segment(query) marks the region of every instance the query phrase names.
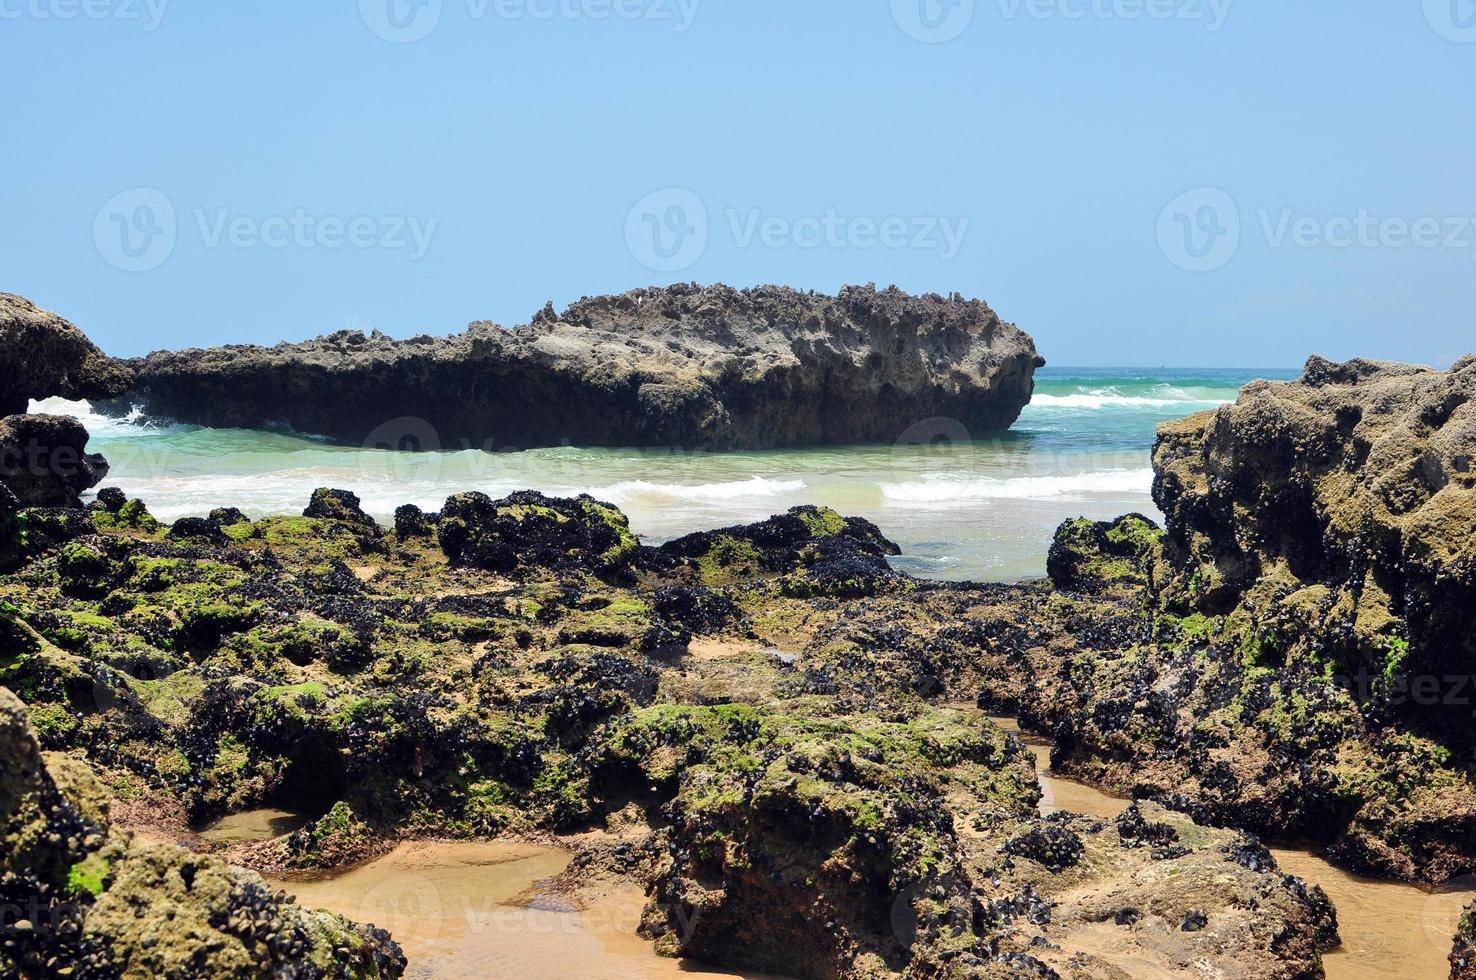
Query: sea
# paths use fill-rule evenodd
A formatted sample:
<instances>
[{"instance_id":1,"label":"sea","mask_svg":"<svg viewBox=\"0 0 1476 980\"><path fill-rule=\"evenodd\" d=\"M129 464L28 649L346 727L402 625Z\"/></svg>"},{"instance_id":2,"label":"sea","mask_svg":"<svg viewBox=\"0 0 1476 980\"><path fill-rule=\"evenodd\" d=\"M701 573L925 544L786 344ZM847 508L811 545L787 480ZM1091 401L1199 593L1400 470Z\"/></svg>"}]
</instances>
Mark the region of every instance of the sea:
<instances>
[{"instance_id":1,"label":"sea","mask_svg":"<svg viewBox=\"0 0 1476 980\"><path fill-rule=\"evenodd\" d=\"M560 496L587 493L621 507L642 539L653 545L689 532L755 521L800 504L824 505L874 521L903 551L893 564L923 578L1012 582L1042 575L1052 534L1062 521L1081 516L1103 520L1134 511L1160 520L1151 497L1150 451L1159 423L1231 402L1242 385L1256 378L1292 380L1296 370L1047 367L1038 372L1035 395L1014 427L1005 434L977 435L946 419L919 420L893 444L724 453L665 449L553 448L500 453L469 449L422 453L342 445L308 434L153 424L139 417L104 418L86 403L50 399L32 404L32 412L73 415L90 431L89 451L104 453L112 466L104 485L120 487L164 522L234 505L253 517L301 513L314 487L352 489L375 518L388 523L396 507L407 502L435 511L451 493L475 489L496 497L525 488Z\"/></svg>"}]
</instances>

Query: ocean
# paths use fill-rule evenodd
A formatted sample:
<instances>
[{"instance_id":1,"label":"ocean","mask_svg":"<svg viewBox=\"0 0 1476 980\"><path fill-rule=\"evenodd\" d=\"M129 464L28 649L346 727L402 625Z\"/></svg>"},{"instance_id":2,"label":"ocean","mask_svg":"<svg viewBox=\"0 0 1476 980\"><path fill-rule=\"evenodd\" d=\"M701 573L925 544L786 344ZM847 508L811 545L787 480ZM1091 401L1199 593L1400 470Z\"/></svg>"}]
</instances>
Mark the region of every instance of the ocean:
<instances>
[{"instance_id":1,"label":"ocean","mask_svg":"<svg viewBox=\"0 0 1476 980\"><path fill-rule=\"evenodd\" d=\"M561 496L585 492L620 506L643 539L654 544L684 533L762 519L800 503L821 504L875 521L904 551L894 564L918 576L958 580L1014 581L1043 574L1052 532L1064 520L1081 515L1102 520L1135 511L1159 519L1151 498L1150 451L1158 423L1233 401L1240 386L1255 378L1294 379L1298 371L1234 369L1080 369L1047 367L1038 372L1035 398L1009 433L974 439L943 419L920 422L895 445L722 453L663 450L553 448L493 454L477 450L413 453L337 445L303 434L144 424L100 417L86 403L48 399L31 410L79 417L93 435L88 450L105 454L112 468L105 482L145 501L156 518L169 521L229 504L253 517L301 512L314 488L326 485L355 491L371 514L385 523L403 502L437 510L450 493L477 489L495 497L524 488Z\"/></svg>"}]
</instances>

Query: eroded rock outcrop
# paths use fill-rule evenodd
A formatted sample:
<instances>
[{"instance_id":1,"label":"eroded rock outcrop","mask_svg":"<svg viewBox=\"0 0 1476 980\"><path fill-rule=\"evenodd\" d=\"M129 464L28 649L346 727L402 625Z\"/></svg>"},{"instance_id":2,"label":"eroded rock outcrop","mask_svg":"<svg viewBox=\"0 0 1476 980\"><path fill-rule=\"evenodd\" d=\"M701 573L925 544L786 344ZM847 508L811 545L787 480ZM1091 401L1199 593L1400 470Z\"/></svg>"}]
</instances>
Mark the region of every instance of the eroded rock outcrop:
<instances>
[{"instance_id":1,"label":"eroded rock outcrop","mask_svg":"<svg viewBox=\"0 0 1476 980\"><path fill-rule=\"evenodd\" d=\"M136 363L139 381L131 397L154 415L190 423L257 428L277 423L347 441L414 449L460 446L500 450L565 444L733 449L894 441L914 424L939 416L959 421L974 434L1007 429L1031 396L1038 357L1032 340L980 301L851 286L832 297L775 286L742 290L691 284L581 300L557 315L551 305L526 325L510 330L479 322L461 335L398 341L351 331L271 348L244 346L156 353Z\"/></svg>"},{"instance_id":2,"label":"eroded rock outcrop","mask_svg":"<svg viewBox=\"0 0 1476 980\"><path fill-rule=\"evenodd\" d=\"M302 909L253 874L229 867L216 858L193 854L169 845L142 841L110 828L106 793L81 759L40 751L24 706L8 689L0 688L0 887L0 975L28 977L225 977L368 978L400 976L406 963L402 953L383 931L353 924L337 916Z\"/></svg>"},{"instance_id":3,"label":"eroded rock outcrop","mask_svg":"<svg viewBox=\"0 0 1476 980\"><path fill-rule=\"evenodd\" d=\"M1476 357L1464 358L1446 372L1360 359L1337 365L1315 356L1295 383L1257 382L1246 387L1236 404L1163 426L1155 453L1155 498L1167 516L1171 562L1182 571L1174 591L1197 608L1222 614L1237 609L1254 619L1266 657L1278 657L1300 635L1316 635L1322 656L1342 670L1363 670L1391 679L1402 676L1470 674L1476 666ZM1469 710L1462 709L1455 724L1469 729Z\"/></svg>"},{"instance_id":4,"label":"eroded rock outcrop","mask_svg":"<svg viewBox=\"0 0 1476 980\"><path fill-rule=\"evenodd\" d=\"M0 292L0 417L27 412L29 400L56 396L73 399L107 399L123 394L132 384L132 372L122 363L105 355L74 325L54 313L41 309L22 296Z\"/></svg>"},{"instance_id":5,"label":"eroded rock outcrop","mask_svg":"<svg viewBox=\"0 0 1476 980\"><path fill-rule=\"evenodd\" d=\"M98 484L108 473L108 462L100 455L85 452L90 435L81 424L71 417L43 415L13 415L0 420L0 481L23 507L80 507L79 495Z\"/></svg>"},{"instance_id":6,"label":"eroded rock outcrop","mask_svg":"<svg viewBox=\"0 0 1476 980\"><path fill-rule=\"evenodd\" d=\"M1247 828L1274 838L1320 840L1331 858L1352 869L1389 877L1441 882L1476 871L1476 779L1470 766L1476 646L1476 358L1465 358L1447 371L1362 361L1338 365L1314 357L1296 383L1255 382L1244 389L1237 403L1162 426L1154 456L1156 497L1168 520L1166 533L1133 516L1109 524L1069 521L1057 534L1049 565L1057 588L1097 598L1097 608L1073 624L1070 644L1038 634L1012 639L1001 668L1009 680L984 679L988 700L1012 703L1031 726L1054 736L1058 770L1187 812L1203 822Z\"/></svg>"}]
</instances>

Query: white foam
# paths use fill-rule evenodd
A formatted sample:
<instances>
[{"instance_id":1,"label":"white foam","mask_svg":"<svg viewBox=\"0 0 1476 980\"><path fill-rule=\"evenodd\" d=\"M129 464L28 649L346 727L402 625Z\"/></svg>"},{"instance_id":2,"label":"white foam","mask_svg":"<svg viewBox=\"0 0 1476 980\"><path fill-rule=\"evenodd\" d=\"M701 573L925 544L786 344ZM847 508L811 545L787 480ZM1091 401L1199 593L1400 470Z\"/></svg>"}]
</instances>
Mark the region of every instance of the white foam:
<instances>
[{"instance_id":1,"label":"white foam","mask_svg":"<svg viewBox=\"0 0 1476 980\"><path fill-rule=\"evenodd\" d=\"M651 482L643 480L626 481L588 491L595 497L618 503L637 497L662 497L674 500L689 500L727 501L776 496L804 491L808 485L802 480L778 480L754 476L746 480L690 485Z\"/></svg>"},{"instance_id":2,"label":"white foam","mask_svg":"<svg viewBox=\"0 0 1476 980\"><path fill-rule=\"evenodd\" d=\"M989 499L1052 499L1104 493L1147 493L1152 486L1153 470L1145 469L1112 470L1072 475L961 479L933 475L920 481L882 484L882 495L890 502L906 504L930 504Z\"/></svg>"},{"instance_id":3,"label":"white foam","mask_svg":"<svg viewBox=\"0 0 1476 980\"><path fill-rule=\"evenodd\" d=\"M1210 393L1213 389L1187 389L1166 385L1154 386L1153 395L1126 395L1115 387L1085 388L1071 394L1035 394L1030 402L1031 406L1083 409L1126 408L1157 408L1203 406L1216 406L1230 403L1234 399Z\"/></svg>"},{"instance_id":4,"label":"white foam","mask_svg":"<svg viewBox=\"0 0 1476 980\"><path fill-rule=\"evenodd\" d=\"M31 401L27 411L31 414L69 416L80 421L93 438L132 438L162 434L176 427L154 425L142 421L142 410L135 406L127 416L116 418L103 415L95 411L89 402L54 397L36 401Z\"/></svg>"}]
</instances>

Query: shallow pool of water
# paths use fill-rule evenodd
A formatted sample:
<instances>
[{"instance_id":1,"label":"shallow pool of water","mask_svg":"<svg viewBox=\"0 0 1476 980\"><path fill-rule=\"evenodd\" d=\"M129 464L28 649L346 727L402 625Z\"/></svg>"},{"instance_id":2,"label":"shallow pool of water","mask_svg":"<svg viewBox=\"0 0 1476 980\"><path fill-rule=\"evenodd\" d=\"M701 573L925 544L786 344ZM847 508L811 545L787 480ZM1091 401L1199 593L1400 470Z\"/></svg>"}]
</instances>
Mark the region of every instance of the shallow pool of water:
<instances>
[{"instance_id":1,"label":"shallow pool of water","mask_svg":"<svg viewBox=\"0 0 1476 980\"><path fill-rule=\"evenodd\" d=\"M267 840L286 835L306 825L310 821L307 816L273 808L264 808L227 815L198 832L201 838L212 843L228 846L235 844Z\"/></svg>"},{"instance_id":2,"label":"shallow pool of water","mask_svg":"<svg viewBox=\"0 0 1476 980\"><path fill-rule=\"evenodd\" d=\"M691 963L658 956L636 932L645 900L640 888L617 886L581 910L545 882L565 869L572 856L567 850L521 843L424 841L404 844L382 858L341 875L318 881L277 883L308 906L323 908L388 929L410 959L407 976L455 980L515 978L530 980L715 980L759 975L708 971Z\"/></svg>"}]
</instances>

